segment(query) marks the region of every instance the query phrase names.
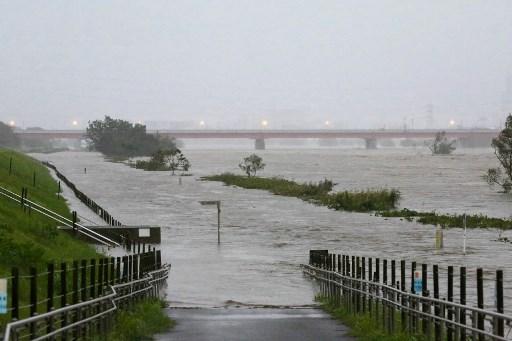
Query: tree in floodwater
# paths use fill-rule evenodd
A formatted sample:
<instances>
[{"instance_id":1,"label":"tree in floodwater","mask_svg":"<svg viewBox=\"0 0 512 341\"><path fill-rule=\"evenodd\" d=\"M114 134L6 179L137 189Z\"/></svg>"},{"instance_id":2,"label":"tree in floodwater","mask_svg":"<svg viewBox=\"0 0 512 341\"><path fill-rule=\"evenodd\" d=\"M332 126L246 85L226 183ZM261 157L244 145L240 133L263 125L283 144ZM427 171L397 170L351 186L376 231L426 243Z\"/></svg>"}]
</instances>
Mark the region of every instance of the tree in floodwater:
<instances>
[{"instance_id":1,"label":"tree in floodwater","mask_svg":"<svg viewBox=\"0 0 512 341\"><path fill-rule=\"evenodd\" d=\"M491 144L494 149L496 156L502 167L503 168L490 168L484 176L484 178L491 186L496 184L502 187L505 193L512 191L512 114L509 114L506 120L505 127L496 138L493 139Z\"/></svg>"},{"instance_id":2,"label":"tree in floodwater","mask_svg":"<svg viewBox=\"0 0 512 341\"><path fill-rule=\"evenodd\" d=\"M436 133L436 136L429 148L432 152L433 155L447 155L452 153L456 148L454 145L456 141L454 140L450 141L449 142L447 136L446 138L446 133L445 131L441 131Z\"/></svg>"},{"instance_id":3,"label":"tree in floodwater","mask_svg":"<svg viewBox=\"0 0 512 341\"><path fill-rule=\"evenodd\" d=\"M20 143L19 137L15 135L11 126L7 125L2 122L0 122L0 146L5 147L18 147Z\"/></svg>"},{"instance_id":4,"label":"tree in floodwater","mask_svg":"<svg viewBox=\"0 0 512 341\"><path fill-rule=\"evenodd\" d=\"M164 151L164 154L166 159L166 163L173 175L175 175L175 171L181 171L186 172L190 169L191 165L188 159L184 155L178 147L173 149Z\"/></svg>"},{"instance_id":5,"label":"tree in floodwater","mask_svg":"<svg viewBox=\"0 0 512 341\"><path fill-rule=\"evenodd\" d=\"M240 164L239 163L239 168L246 173L248 177L253 176L255 176L257 171L260 170L264 169L265 165L262 161L262 158L255 154L251 154L250 156L244 158Z\"/></svg>"},{"instance_id":6,"label":"tree in floodwater","mask_svg":"<svg viewBox=\"0 0 512 341\"><path fill-rule=\"evenodd\" d=\"M171 171L174 176L176 171L181 171L186 172L192 167L189 161L183 154L180 149L176 148L172 148L170 149L160 149L155 152L148 161L142 160L138 160L135 164L135 168L142 169L149 171Z\"/></svg>"},{"instance_id":7,"label":"tree in floodwater","mask_svg":"<svg viewBox=\"0 0 512 341\"><path fill-rule=\"evenodd\" d=\"M133 124L127 121L119 119L114 119L106 115L104 120L97 120L90 122L86 130L86 135L90 143L90 147L99 151L108 156L121 157L146 156L152 155L160 149L171 149L177 147L173 139L164 138L158 135L148 134L146 130L146 126L141 124Z\"/></svg>"}]
</instances>

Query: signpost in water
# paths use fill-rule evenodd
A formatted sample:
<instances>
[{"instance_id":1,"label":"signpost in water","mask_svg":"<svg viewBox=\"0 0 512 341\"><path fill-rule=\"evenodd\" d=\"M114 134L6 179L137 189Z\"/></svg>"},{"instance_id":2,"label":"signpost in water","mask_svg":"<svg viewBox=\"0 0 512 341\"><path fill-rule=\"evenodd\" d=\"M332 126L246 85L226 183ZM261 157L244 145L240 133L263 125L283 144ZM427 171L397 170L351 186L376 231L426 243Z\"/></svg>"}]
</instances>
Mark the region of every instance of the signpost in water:
<instances>
[{"instance_id":1,"label":"signpost in water","mask_svg":"<svg viewBox=\"0 0 512 341\"><path fill-rule=\"evenodd\" d=\"M217 206L218 220L217 218L218 226L218 244L220 244L220 214L221 210L220 208L221 202L217 200L218 201L200 201L200 204L203 205L215 205Z\"/></svg>"}]
</instances>

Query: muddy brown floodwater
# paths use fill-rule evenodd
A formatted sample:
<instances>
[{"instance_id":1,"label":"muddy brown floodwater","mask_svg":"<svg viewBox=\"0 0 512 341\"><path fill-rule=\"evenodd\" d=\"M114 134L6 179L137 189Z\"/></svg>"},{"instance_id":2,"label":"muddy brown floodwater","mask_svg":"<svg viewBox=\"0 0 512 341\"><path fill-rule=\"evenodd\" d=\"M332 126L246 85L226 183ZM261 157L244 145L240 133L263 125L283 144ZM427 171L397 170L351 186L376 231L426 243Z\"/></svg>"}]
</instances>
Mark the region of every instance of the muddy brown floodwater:
<instances>
[{"instance_id":1,"label":"muddy brown floodwater","mask_svg":"<svg viewBox=\"0 0 512 341\"><path fill-rule=\"evenodd\" d=\"M469 282L474 283L475 267L484 267L487 280L494 276L492 272L498 268L505 269L506 307L510 308L512 289L512 245L496 242L498 231L491 229L469 230L467 255L462 254L462 229L450 229L445 232L445 248L439 252L434 249L434 227L395 219L385 219L365 214L338 212L304 202L299 199L275 196L263 191L228 187L216 182L198 181L199 176L231 171L238 172L237 165L242 157L248 155L252 150L214 150L184 150L192 165L193 176L183 177L181 186L177 177L165 172L146 172L130 168L122 164L107 162L97 153L68 152L46 155L35 155L38 159L51 161L82 190L126 224L154 224L162 227L162 248L165 261L173 263L167 298L172 306L217 307L221 306L268 305L296 306L313 304L313 284L301 274L299 264L307 261L309 249L320 248L356 255L439 264L443 273L447 265L468 266ZM453 156L433 157L424 149L353 150L326 148L314 149L268 150L259 152L267 165L261 176L281 176L299 181L316 181L328 178L338 183L336 189L358 189L388 187L398 188L403 196L400 206L408 208L453 213L481 213L498 217L510 217L512 197L489 187L481 178L485 170L497 164L491 149L473 150L458 150ZM198 204L202 200L222 200L221 245L217 244L216 209ZM486 302L491 304L494 285L489 279L486 283ZM82 214L87 214L77 201L68 196L72 206L79 207ZM512 237L512 233L505 231L504 236Z\"/></svg>"}]
</instances>

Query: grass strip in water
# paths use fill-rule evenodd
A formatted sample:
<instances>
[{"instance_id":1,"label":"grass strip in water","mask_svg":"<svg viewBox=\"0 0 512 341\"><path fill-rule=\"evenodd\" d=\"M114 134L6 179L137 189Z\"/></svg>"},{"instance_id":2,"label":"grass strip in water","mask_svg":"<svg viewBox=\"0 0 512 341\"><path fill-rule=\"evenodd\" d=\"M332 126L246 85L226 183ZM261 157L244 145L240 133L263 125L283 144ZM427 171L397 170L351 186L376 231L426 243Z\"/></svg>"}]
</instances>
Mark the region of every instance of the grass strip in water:
<instances>
[{"instance_id":1,"label":"grass strip in water","mask_svg":"<svg viewBox=\"0 0 512 341\"><path fill-rule=\"evenodd\" d=\"M400 192L395 189L369 189L361 191L347 191L331 193L334 183L330 180L326 179L317 183L310 182L301 184L294 181L276 177L268 178L258 177L254 176L250 177L228 173L224 173L219 175L207 176L201 178L202 180L215 181L219 181L225 184L248 189L256 189L267 190L274 194L284 196L295 197L320 205L326 206L332 209L337 210L360 212L366 212L388 210L395 208L400 198Z\"/></svg>"},{"instance_id":2,"label":"grass strip in water","mask_svg":"<svg viewBox=\"0 0 512 341\"><path fill-rule=\"evenodd\" d=\"M464 227L464 215L455 214L451 215L447 214L439 214L435 212L420 212L404 208L401 210L390 210L378 212L377 215L383 217L403 218L409 221L416 221L422 224L440 225L446 228L460 228ZM476 214L474 215L466 215L466 224L467 228L487 228L512 229L512 220L490 217L480 214Z\"/></svg>"}]
</instances>

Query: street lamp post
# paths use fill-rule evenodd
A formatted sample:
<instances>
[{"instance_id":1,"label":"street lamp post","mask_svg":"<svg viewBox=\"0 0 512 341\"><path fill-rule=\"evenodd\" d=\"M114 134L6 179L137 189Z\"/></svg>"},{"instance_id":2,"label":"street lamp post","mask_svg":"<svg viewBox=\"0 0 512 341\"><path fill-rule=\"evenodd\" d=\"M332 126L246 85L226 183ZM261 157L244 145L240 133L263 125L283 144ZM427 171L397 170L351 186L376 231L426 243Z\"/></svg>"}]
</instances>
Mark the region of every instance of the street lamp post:
<instances>
[{"instance_id":1,"label":"street lamp post","mask_svg":"<svg viewBox=\"0 0 512 341\"><path fill-rule=\"evenodd\" d=\"M202 205L215 205L217 206L218 220L217 218L218 232L218 244L220 244L220 226L221 222L220 218L221 208L221 201L219 200L215 201L200 201L199 203Z\"/></svg>"}]
</instances>

